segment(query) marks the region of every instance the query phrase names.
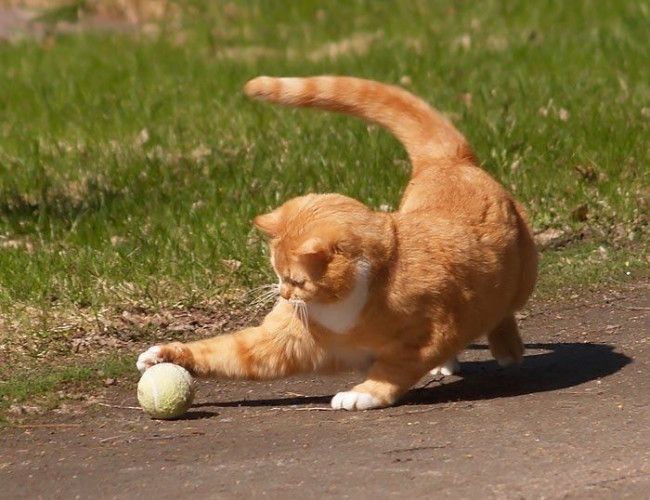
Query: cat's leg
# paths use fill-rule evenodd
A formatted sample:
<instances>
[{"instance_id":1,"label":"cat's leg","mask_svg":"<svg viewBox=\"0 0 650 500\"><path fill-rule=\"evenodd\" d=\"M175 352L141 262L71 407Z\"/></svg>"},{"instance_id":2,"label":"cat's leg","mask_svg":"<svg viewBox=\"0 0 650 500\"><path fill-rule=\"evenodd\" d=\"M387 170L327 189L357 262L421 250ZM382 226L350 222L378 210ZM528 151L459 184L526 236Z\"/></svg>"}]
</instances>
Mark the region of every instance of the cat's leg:
<instances>
[{"instance_id":1,"label":"cat's leg","mask_svg":"<svg viewBox=\"0 0 650 500\"><path fill-rule=\"evenodd\" d=\"M461 370L461 366L456 356L454 356L447 361L443 364L434 368L430 372L430 374L435 376L436 375L448 376L459 373Z\"/></svg>"},{"instance_id":2,"label":"cat's leg","mask_svg":"<svg viewBox=\"0 0 650 500\"><path fill-rule=\"evenodd\" d=\"M524 351L524 346L520 336L514 315L510 314L500 322L498 326L489 332L487 336L490 350L500 366L504 367L522 363Z\"/></svg>"},{"instance_id":3,"label":"cat's leg","mask_svg":"<svg viewBox=\"0 0 650 500\"><path fill-rule=\"evenodd\" d=\"M155 364L163 362L171 362L184 367L197 376L248 379L268 379L284 377L303 372L309 372L319 368L325 357L322 349L305 329L301 321L295 317L292 307L285 301L277 305L260 326L245 329L233 334L220 335L209 339L186 343L178 342L151 347L139 356L137 366L140 371L144 371Z\"/></svg>"},{"instance_id":4,"label":"cat's leg","mask_svg":"<svg viewBox=\"0 0 650 500\"><path fill-rule=\"evenodd\" d=\"M392 405L405 393L428 371L427 367L418 362L406 358L387 360L379 358L372 365L364 382L347 391L336 393L331 402L332 409L363 410L385 407Z\"/></svg>"}]
</instances>

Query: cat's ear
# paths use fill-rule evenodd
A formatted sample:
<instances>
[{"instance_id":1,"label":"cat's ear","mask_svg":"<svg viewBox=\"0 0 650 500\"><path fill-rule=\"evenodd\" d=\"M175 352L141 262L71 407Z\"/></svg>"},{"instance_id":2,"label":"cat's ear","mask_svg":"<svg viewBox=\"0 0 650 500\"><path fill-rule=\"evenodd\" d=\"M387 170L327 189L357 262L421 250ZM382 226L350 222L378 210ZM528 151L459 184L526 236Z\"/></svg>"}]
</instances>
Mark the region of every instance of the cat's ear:
<instances>
[{"instance_id":1,"label":"cat's ear","mask_svg":"<svg viewBox=\"0 0 650 500\"><path fill-rule=\"evenodd\" d=\"M266 235L270 237L274 237L278 235L280 231L281 220L280 215L277 210L270 213L259 215L253 220L253 224L261 231Z\"/></svg>"}]
</instances>

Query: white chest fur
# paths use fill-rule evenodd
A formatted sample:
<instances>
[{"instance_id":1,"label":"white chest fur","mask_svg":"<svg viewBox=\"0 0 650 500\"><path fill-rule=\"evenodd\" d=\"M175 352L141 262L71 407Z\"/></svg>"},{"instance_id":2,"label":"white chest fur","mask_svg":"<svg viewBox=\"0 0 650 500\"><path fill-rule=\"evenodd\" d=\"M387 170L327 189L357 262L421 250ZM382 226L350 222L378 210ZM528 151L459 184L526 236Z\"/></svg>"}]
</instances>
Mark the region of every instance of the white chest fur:
<instances>
[{"instance_id":1,"label":"white chest fur","mask_svg":"<svg viewBox=\"0 0 650 500\"><path fill-rule=\"evenodd\" d=\"M342 300L336 303L324 304L308 304L308 310L309 318L331 331L338 334L344 334L354 327L367 301L369 288L370 270L370 264L366 261L360 261L357 266L356 281L352 291Z\"/></svg>"}]
</instances>

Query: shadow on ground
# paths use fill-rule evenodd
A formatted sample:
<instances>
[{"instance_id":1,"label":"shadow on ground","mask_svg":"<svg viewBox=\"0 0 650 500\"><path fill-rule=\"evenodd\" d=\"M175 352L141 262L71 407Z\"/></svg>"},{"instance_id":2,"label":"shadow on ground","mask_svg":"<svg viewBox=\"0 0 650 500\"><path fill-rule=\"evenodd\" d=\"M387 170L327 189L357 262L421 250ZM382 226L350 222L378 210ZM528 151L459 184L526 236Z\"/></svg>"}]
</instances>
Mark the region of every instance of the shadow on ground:
<instances>
[{"instance_id":1,"label":"shadow on ground","mask_svg":"<svg viewBox=\"0 0 650 500\"><path fill-rule=\"evenodd\" d=\"M633 361L630 357L614 351L614 347L607 344L585 343L536 343L526 345L526 349L545 352L526 356L522 367L503 369L499 367L495 361L463 361L460 377L433 387L423 387L412 390L401 400L401 405L421 405L446 403L456 401L486 400L503 397L509 397L568 388L611 375ZM269 407L317 404L329 404L332 395L266 399L243 400L197 404L195 408L218 407ZM198 411L186 415L191 418L207 418L216 414L204 411ZM487 345L472 345L469 350L487 350Z\"/></svg>"}]
</instances>

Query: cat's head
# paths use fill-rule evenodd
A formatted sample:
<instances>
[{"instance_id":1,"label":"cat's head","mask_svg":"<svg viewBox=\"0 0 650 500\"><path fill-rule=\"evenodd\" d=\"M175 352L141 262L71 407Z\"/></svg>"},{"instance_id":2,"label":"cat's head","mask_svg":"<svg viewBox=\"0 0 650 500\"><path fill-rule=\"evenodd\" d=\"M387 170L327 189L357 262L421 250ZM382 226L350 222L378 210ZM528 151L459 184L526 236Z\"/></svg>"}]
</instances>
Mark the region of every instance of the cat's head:
<instances>
[{"instance_id":1,"label":"cat's head","mask_svg":"<svg viewBox=\"0 0 650 500\"><path fill-rule=\"evenodd\" d=\"M283 298L313 302L325 303L338 301L349 293L355 284L359 262L365 258L367 228L363 227L373 218L373 212L356 200L338 194L305 195L291 199L272 212L256 217L253 224L269 237L271 263L280 280L280 293Z\"/></svg>"}]
</instances>

